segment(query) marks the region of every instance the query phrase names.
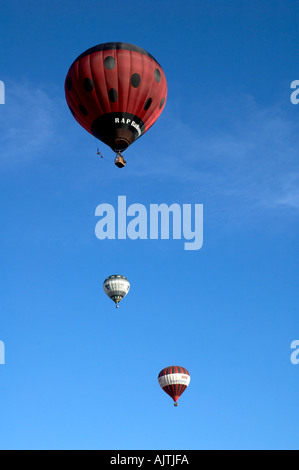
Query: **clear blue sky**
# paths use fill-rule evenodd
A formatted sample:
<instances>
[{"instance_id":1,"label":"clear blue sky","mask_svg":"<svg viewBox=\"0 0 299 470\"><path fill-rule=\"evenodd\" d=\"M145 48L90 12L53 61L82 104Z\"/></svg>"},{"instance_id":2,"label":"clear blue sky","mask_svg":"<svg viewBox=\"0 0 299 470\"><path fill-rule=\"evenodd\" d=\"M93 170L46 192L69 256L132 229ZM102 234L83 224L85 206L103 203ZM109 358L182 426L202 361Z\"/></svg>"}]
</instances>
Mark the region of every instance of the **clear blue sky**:
<instances>
[{"instance_id":1,"label":"clear blue sky","mask_svg":"<svg viewBox=\"0 0 299 470\"><path fill-rule=\"evenodd\" d=\"M6 103L0 106L1 254L0 338L6 345L6 364L0 366L0 448L5 449L299 449L298 421L299 367L290 363L290 342L299 338L298 266L299 176L299 107L290 103L290 83L299 78L298 1L206 1L68 1L3 0L0 7L0 79L5 83ZM127 167L119 171L113 164L113 151L101 145L105 160L97 159L95 139L80 127L69 112L64 97L64 80L69 66L80 53L97 44L111 41L130 42L147 50L162 64L168 83L168 99L162 115L152 129L126 151ZM116 204L118 195L126 195L129 203L204 204L204 246L198 251L183 251L183 240L98 240L95 235L95 208L102 203ZM177 409L158 385L157 376L161 368L174 364L188 368L192 380ZM132 289L117 311L102 289L102 280L114 272L128 276Z\"/></svg>"}]
</instances>

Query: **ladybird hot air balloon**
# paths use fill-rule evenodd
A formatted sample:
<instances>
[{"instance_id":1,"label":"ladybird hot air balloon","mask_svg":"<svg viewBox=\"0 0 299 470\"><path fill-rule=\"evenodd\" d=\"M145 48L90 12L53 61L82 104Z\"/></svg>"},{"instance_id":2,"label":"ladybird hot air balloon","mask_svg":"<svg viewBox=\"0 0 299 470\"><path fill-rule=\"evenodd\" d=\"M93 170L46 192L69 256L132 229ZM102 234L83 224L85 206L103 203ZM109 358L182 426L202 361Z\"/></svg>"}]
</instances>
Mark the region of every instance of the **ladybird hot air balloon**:
<instances>
[{"instance_id":1,"label":"ladybird hot air balloon","mask_svg":"<svg viewBox=\"0 0 299 470\"><path fill-rule=\"evenodd\" d=\"M119 307L119 303L128 293L130 288L130 284L127 278L121 275L111 275L105 279L103 283L103 287L104 291L111 300L115 303L117 308Z\"/></svg>"},{"instance_id":2,"label":"ladybird hot air balloon","mask_svg":"<svg viewBox=\"0 0 299 470\"><path fill-rule=\"evenodd\" d=\"M92 47L80 55L71 66L67 74L65 82L65 90L66 100L71 112L80 125L98 139L106 144L116 153L115 164L120 168L125 166L125 161L121 153L146 132L155 122L163 111L167 96L167 82L162 68L152 55L143 49L131 44L120 42L109 42Z\"/></svg>"},{"instance_id":3,"label":"ladybird hot air balloon","mask_svg":"<svg viewBox=\"0 0 299 470\"><path fill-rule=\"evenodd\" d=\"M158 380L159 384L164 391L172 398L174 402L174 406L178 406L177 401L182 394L188 386L190 382L190 375L188 371L184 367L178 366L170 366L162 369L158 376Z\"/></svg>"}]
</instances>

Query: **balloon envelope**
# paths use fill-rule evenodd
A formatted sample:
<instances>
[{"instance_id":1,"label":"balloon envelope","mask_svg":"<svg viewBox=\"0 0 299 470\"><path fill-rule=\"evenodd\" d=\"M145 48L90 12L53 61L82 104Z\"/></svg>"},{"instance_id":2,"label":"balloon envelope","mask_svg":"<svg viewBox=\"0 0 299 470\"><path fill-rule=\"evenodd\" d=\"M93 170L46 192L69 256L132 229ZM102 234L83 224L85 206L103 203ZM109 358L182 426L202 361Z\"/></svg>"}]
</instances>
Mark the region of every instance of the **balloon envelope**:
<instances>
[{"instance_id":1,"label":"balloon envelope","mask_svg":"<svg viewBox=\"0 0 299 470\"><path fill-rule=\"evenodd\" d=\"M103 283L103 287L104 291L111 300L118 306L118 304L128 293L130 288L130 284L127 278L121 275L112 275L107 277Z\"/></svg>"},{"instance_id":2,"label":"balloon envelope","mask_svg":"<svg viewBox=\"0 0 299 470\"><path fill-rule=\"evenodd\" d=\"M165 105L167 94L167 82L162 68L152 55L141 48L131 44L120 42L111 42L98 45L87 50L78 57L71 66L67 74L65 82L65 94L67 103L74 117L83 128L110 147L115 152L123 151L150 128L159 117Z\"/></svg>"},{"instance_id":3,"label":"balloon envelope","mask_svg":"<svg viewBox=\"0 0 299 470\"><path fill-rule=\"evenodd\" d=\"M178 366L171 366L165 368L161 370L158 376L158 380L159 384L164 391L174 400L175 404L179 398L189 385L190 381L190 375L188 371L184 367Z\"/></svg>"}]
</instances>

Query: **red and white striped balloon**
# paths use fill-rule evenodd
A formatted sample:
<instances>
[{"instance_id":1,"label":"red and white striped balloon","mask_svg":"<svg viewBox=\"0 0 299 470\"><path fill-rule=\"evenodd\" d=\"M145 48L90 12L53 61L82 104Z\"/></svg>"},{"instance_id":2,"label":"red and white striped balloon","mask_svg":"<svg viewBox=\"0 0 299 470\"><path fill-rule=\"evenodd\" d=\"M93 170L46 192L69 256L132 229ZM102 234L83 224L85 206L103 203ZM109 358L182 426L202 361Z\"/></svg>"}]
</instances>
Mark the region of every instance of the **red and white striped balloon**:
<instances>
[{"instance_id":1,"label":"red and white striped balloon","mask_svg":"<svg viewBox=\"0 0 299 470\"><path fill-rule=\"evenodd\" d=\"M158 380L159 384L164 391L174 400L174 405L176 406L178 405L177 401L182 394L188 386L191 378L189 372L184 367L178 366L170 366L161 370L158 376Z\"/></svg>"}]
</instances>

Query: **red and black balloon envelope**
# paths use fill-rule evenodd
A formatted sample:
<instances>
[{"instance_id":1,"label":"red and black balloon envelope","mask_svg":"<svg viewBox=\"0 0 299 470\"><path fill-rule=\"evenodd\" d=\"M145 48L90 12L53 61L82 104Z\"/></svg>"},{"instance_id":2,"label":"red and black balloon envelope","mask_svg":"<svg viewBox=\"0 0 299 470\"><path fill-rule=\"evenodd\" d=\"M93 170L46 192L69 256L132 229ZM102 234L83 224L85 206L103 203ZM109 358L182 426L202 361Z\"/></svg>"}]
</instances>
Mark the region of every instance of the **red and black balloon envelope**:
<instances>
[{"instance_id":1,"label":"red and black balloon envelope","mask_svg":"<svg viewBox=\"0 0 299 470\"><path fill-rule=\"evenodd\" d=\"M190 375L188 371L184 367L178 366L170 366L161 370L158 376L158 380L159 384L164 391L173 399L175 406L179 398L187 388L190 382Z\"/></svg>"},{"instance_id":2,"label":"red and black balloon envelope","mask_svg":"<svg viewBox=\"0 0 299 470\"><path fill-rule=\"evenodd\" d=\"M80 125L91 134L111 148L114 152L119 153L126 149L152 126L163 111L167 96L167 83L162 67L151 54L141 48L131 44L120 42L109 42L92 47L78 56L71 66L67 74L65 82L65 90L66 100L71 112Z\"/></svg>"}]
</instances>

